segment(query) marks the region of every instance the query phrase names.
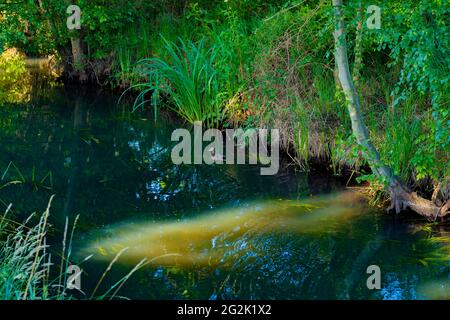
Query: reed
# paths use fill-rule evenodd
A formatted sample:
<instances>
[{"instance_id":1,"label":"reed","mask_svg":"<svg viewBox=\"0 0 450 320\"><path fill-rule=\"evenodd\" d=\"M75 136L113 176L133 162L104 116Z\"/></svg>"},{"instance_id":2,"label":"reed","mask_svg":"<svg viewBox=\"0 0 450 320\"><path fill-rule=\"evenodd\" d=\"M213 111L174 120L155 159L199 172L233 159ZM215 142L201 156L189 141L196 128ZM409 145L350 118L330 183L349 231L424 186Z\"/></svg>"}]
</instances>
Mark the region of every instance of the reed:
<instances>
[{"instance_id":1,"label":"reed","mask_svg":"<svg viewBox=\"0 0 450 320\"><path fill-rule=\"evenodd\" d=\"M420 118L416 114L416 107L413 98L408 98L403 104L396 107L392 107L386 111L386 130L384 136L384 141L390 141L382 144L382 155L393 169L395 174L406 180L411 177L414 169L412 160L418 148L417 142L421 132Z\"/></svg>"},{"instance_id":2,"label":"reed","mask_svg":"<svg viewBox=\"0 0 450 320\"><path fill-rule=\"evenodd\" d=\"M52 198L48 207L35 226L28 226L29 222L35 217L32 214L24 223L17 226L13 232L8 231L9 222L7 216L10 212L11 205L5 212L0 223L0 234L3 241L0 247L0 300L7 300L34 299L48 299L50 298L48 277L49 278L51 262L46 243L45 238L48 226L49 209L51 204Z\"/></svg>"},{"instance_id":3,"label":"reed","mask_svg":"<svg viewBox=\"0 0 450 320\"><path fill-rule=\"evenodd\" d=\"M133 110L139 109L151 101L156 115L159 99L162 94L169 98L168 107L188 122L202 121L209 127L219 127L225 117L224 104L226 100L225 94L222 93L218 75L214 67L217 52L214 46L209 48L206 46L204 38L197 44L179 39L177 43L164 39L167 58L156 58L144 59L139 62L141 75L147 79L147 83L132 86L128 89L138 88L140 92L133 106Z\"/></svg>"},{"instance_id":4,"label":"reed","mask_svg":"<svg viewBox=\"0 0 450 320\"><path fill-rule=\"evenodd\" d=\"M66 219L59 270L54 270L55 264L52 263L52 256L46 239L49 228L50 209L53 200L53 196L49 202L47 208L41 216L36 224L32 225L32 221L37 217L34 213L22 223L15 223L7 217L11 212L11 204L0 218L0 300L71 300L75 297L67 291L67 271L71 263L72 245L74 233L78 217L75 218L71 232L68 232L68 220ZM145 261L141 261L128 273L98 297L94 296L103 279L120 256L117 256L113 261L98 283L90 298L101 299L117 297L118 292L124 284L134 273L145 265ZM93 256L88 256L76 265L80 266ZM80 290L81 295L85 293Z\"/></svg>"}]
</instances>

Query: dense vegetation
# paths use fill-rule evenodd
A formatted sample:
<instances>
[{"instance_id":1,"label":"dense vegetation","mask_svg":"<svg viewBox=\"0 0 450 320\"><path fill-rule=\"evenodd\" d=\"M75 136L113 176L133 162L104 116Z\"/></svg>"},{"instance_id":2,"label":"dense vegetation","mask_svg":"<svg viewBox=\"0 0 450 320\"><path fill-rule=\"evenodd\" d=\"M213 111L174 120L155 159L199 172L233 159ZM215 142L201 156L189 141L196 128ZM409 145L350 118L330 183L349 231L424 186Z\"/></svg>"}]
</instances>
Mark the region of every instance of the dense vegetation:
<instances>
[{"instance_id":1,"label":"dense vegetation","mask_svg":"<svg viewBox=\"0 0 450 320\"><path fill-rule=\"evenodd\" d=\"M329 161L336 172L347 166L374 185L378 183L364 170L365 164L358 146L354 144L342 94L336 90L333 57L333 23L331 7L327 1L187 1L76 1L82 10L81 30L67 31L64 1L39 1L39 6L33 1L3 5L0 42L3 48L16 47L30 56L57 55L66 65L66 76L73 79L76 70L86 72L92 81L141 90L141 95L134 107L158 108L157 98L169 97L171 108L188 121L202 120L213 126L275 127L282 129L282 147L306 170L313 160ZM349 30L349 50L353 73L362 102L363 112L372 137L384 161L391 166L396 174L429 195L440 182L443 198L450 167L448 159L449 139L448 93L449 89L449 32L447 22L449 3L435 0L411 3L407 1L382 2L348 1L345 12ZM368 30L365 22L370 16L365 9L374 4L382 7L381 29ZM81 39L82 65L74 65L70 41L73 37ZM21 63L14 63L17 70L21 69Z\"/></svg>"},{"instance_id":2,"label":"dense vegetation","mask_svg":"<svg viewBox=\"0 0 450 320\"><path fill-rule=\"evenodd\" d=\"M346 106L346 97L340 85L334 59L335 42L333 38L335 23L331 1L229 0L88 0L66 1L57 0L23 1L8 0L0 2L0 104L25 101L29 95L25 66L25 57L50 57L63 68L62 79L67 82L88 83L125 91L123 95L135 96L134 111L150 108L158 118L160 108L168 108L187 122L202 121L209 127L277 128L281 130L281 147L302 170L309 171L316 163L325 164L335 175L347 170L361 182L369 182L371 199L379 203L387 198L386 181L371 170L363 148L356 140ZM448 25L450 2L442 0L395 1L367 0L347 0L343 9L347 30L347 44L352 76L361 104L362 113L372 141L379 152L381 161L392 169L394 175L439 207L443 207L450 196L450 114L449 110L450 74L450 31ZM66 8L71 4L77 4L82 10L80 30L68 30ZM365 11L370 4L381 7L381 29L369 29L366 22L372 16ZM42 275L33 270L19 285L28 287L45 275L45 261L41 261ZM14 288L3 289L10 284L0 282L0 289L8 295L14 294ZM39 239L42 229L31 229L30 236ZM45 288L33 291L39 297L47 298ZM8 272L12 266L0 264L0 272ZM15 255L14 251L0 251L0 256ZM15 237L24 237L21 228ZM36 250L33 242L28 251Z\"/></svg>"}]
</instances>

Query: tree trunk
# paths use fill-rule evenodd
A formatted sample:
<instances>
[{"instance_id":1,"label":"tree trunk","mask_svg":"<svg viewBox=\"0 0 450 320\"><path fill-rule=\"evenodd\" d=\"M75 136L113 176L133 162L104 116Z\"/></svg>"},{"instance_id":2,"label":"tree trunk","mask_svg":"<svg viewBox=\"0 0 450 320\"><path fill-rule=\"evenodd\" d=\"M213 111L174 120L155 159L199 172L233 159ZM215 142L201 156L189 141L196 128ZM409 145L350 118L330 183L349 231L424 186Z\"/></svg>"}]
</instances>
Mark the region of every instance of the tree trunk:
<instances>
[{"instance_id":1,"label":"tree trunk","mask_svg":"<svg viewBox=\"0 0 450 320\"><path fill-rule=\"evenodd\" d=\"M87 81L87 75L85 69L84 53L83 50L82 41L79 34L79 31L75 30L68 30L70 35L71 48L72 56L73 70L76 74L80 83L83 83ZM67 6L72 5L71 1L67 0L65 2Z\"/></svg>"},{"instance_id":2,"label":"tree trunk","mask_svg":"<svg viewBox=\"0 0 450 320\"><path fill-rule=\"evenodd\" d=\"M81 40L79 37L71 37L70 42L71 40L71 47L73 62L73 69L76 73L78 77L79 82L82 83L86 81L87 77L86 73L84 69L84 55L82 47Z\"/></svg>"},{"instance_id":3,"label":"tree trunk","mask_svg":"<svg viewBox=\"0 0 450 320\"><path fill-rule=\"evenodd\" d=\"M355 58L353 70L353 80L356 88L358 88L359 81L360 77L360 73L362 66L362 49L363 27L363 14L362 1L359 1L358 5L357 18L356 36L355 45Z\"/></svg>"},{"instance_id":4,"label":"tree trunk","mask_svg":"<svg viewBox=\"0 0 450 320\"><path fill-rule=\"evenodd\" d=\"M358 96L350 73L347 50L345 25L342 10L343 0L333 0L335 23L334 39L335 41L335 61L338 72L338 76L341 86L346 98L347 106L350 115L353 134L354 134L359 145L363 147L367 159L374 174L386 182L387 190L390 194L392 203L390 209L394 209L398 214L401 210L409 208L425 217L429 220L434 220L439 217L443 217L449 213L449 205L446 204L440 207L435 205L432 201L421 198L417 194L412 192L394 176L390 168L382 163L380 156L377 150L370 139L368 131L363 120Z\"/></svg>"}]
</instances>

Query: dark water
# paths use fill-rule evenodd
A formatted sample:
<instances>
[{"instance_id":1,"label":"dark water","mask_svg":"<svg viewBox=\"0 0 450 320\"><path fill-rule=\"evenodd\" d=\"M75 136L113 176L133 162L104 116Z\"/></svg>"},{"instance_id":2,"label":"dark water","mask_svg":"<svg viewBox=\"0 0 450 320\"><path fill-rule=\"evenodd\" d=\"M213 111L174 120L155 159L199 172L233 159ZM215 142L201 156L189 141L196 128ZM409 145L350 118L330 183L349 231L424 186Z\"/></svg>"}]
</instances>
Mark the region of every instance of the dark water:
<instances>
[{"instance_id":1,"label":"dark water","mask_svg":"<svg viewBox=\"0 0 450 320\"><path fill-rule=\"evenodd\" d=\"M117 107L117 96L74 87L45 90L45 97L34 98L28 103L12 106L0 106L0 172L3 176L0 182L0 212L11 202L17 219L22 219L32 212L44 210L51 195L56 195L51 214L52 230L49 241L53 244L56 258L61 246L66 216L71 223L79 215L73 243L73 262L78 264L83 257L76 253L93 242L102 240L105 235L114 237L123 225L128 231L147 232L140 227L169 223L179 229L181 223L187 234L172 241L196 241L210 222L199 225L194 223L196 217L214 217L218 209L231 215L250 204L292 200L306 201L343 190L346 180L328 175L303 174L285 161L278 175L262 177L257 166L176 166L170 161L171 131L181 125L162 113L156 121L142 114L129 114L127 106ZM364 209L363 213L344 220L316 221L325 227L311 233L279 227L276 231L269 228L256 235L249 226L246 232L223 241L219 259L214 263L151 263L134 274L121 289L118 296L136 299L415 299L447 296L450 276L448 237L448 226L427 226L411 218L393 217L371 209ZM83 263L82 289L89 297L110 260L94 258ZM97 290L96 295L101 295L130 271L136 263L119 259ZM370 265L378 265L381 270L381 290L368 290L366 268ZM203 244L191 250L214 252L214 246L207 247ZM329 213L335 211L332 195L327 200Z\"/></svg>"}]
</instances>

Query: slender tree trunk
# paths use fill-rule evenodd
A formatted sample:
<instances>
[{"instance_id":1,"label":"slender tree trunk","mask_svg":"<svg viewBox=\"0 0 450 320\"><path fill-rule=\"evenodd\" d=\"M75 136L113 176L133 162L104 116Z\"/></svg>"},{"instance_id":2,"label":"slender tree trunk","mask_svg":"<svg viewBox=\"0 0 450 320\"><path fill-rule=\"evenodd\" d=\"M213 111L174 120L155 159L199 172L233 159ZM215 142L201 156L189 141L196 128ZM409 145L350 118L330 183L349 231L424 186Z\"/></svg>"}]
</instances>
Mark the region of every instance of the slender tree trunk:
<instances>
[{"instance_id":1,"label":"slender tree trunk","mask_svg":"<svg viewBox=\"0 0 450 320\"><path fill-rule=\"evenodd\" d=\"M362 1L359 1L358 5L357 18L356 36L355 45L355 58L353 70L353 80L356 88L358 88L359 81L360 77L360 73L362 66L362 50L363 28L363 12Z\"/></svg>"},{"instance_id":2,"label":"slender tree trunk","mask_svg":"<svg viewBox=\"0 0 450 320\"><path fill-rule=\"evenodd\" d=\"M78 37L71 37L70 42L71 40L71 48L73 59L74 69L76 70L82 68L83 64L83 51L81 41L82 40Z\"/></svg>"},{"instance_id":3,"label":"slender tree trunk","mask_svg":"<svg viewBox=\"0 0 450 320\"><path fill-rule=\"evenodd\" d=\"M79 82L83 83L87 81L87 77L84 64L85 64L84 58L84 54L83 50L82 41L79 35L79 31L75 30L69 30L70 34L71 49L73 62L73 69L76 73L78 77ZM71 1L67 0L65 2L67 6L72 5Z\"/></svg>"},{"instance_id":4,"label":"slender tree trunk","mask_svg":"<svg viewBox=\"0 0 450 320\"><path fill-rule=\"evenodd\" d=\"M385 181L391 197L392 204L390 209L394 209L398 214L401 210L409 208L430 220L434 220L439 217L443 217L449 213L449 205L446 204L441 207L436 206L433 202L422 198L412 192L395 177L390 168L382 163L380 156L377 150L370 139L368 131L363 120L358 96L350 73L347 50L345 25L342 10L343 0L333 0L335 23L334 40L335 38L335 61L341 86L346 98L347 106L350 115L353 134L355 135L358 144L362 146L365 152L366 157L372 170L377 176Z\"/></svg>"}]
</instances>

